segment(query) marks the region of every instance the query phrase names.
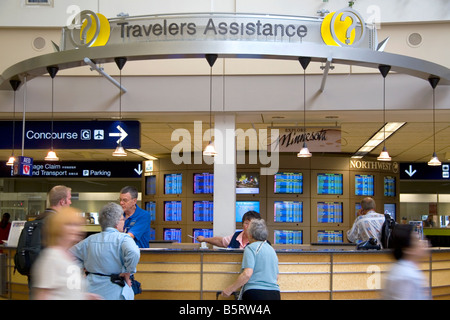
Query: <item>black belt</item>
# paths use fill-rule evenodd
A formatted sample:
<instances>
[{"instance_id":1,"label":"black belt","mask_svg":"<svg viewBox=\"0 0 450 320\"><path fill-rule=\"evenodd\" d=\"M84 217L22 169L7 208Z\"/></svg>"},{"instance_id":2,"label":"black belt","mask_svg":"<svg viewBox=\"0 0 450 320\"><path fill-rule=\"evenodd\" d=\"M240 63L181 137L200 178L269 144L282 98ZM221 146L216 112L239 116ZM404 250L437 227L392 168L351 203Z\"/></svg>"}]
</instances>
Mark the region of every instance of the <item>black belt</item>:
<instances>
[{"instance_id":1,"label":"black belt","mask_svg":"<svg viewBox=\"0 0 450 320\"><path fill-rule=\"evenodd\" d=\"M124 287L125 285L125 281L124 277L120 276L120 274L115 274L107 275L99 273L90 272L86 271L86 275L90 274L94 274L95 275L109 277L112 283L119 285L120 287Z\"/></svg>"}]
</instances>

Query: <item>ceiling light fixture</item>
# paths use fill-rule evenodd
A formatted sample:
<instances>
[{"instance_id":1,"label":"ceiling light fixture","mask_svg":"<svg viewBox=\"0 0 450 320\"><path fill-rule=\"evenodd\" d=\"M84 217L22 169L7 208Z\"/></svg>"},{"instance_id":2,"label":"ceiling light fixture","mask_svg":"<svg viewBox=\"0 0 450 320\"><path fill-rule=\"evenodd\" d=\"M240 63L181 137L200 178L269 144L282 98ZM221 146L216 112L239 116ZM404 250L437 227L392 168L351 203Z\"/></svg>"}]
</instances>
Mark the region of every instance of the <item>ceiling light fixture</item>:
<instances>
[{"instance_id":1,"label":"ceiling light fixture","mask_svg":"<svg viewBox=\"0 0 450 320\"><path fill-rule=\"evenodd\" d=\"M121 100L122 92L122 69L128 59L125 57L117 57L113 60L115 60L116 64L120 71L119 78L119 125L121 124L122 116L122 104ZM123 157L127 156L127 154L124 149L122 145L122 137L118 140L118 144L115 150L113 151L112 156L117 157Z\"/></svg>"},{"instance_id":2,"label":"ceiling light fixture","mask_svg":"<svg viewBox=\"0 0 450 320\"><path fill-rule=\"evenodd\" d=\"M299 61L304 70L303 93L303 109L304 113L303 117L304 141L303 145L297 156L297 157L304 158L308 158L312 156L312 155L309 150L306 143L306 90L306 69L312 59L309 57L299 57Z\"/></svg>"},{"instance_id":3,"label":"ceiling light fixture","mask_svg":"<svg viewBox=\"0 0 450 320\"><path fill-rule=\"evenodd\" d=\"M436 139L435 118L435 89L440 79L439 77L431 77L428 79L433 91L433 153L432 157L428 163L429 166L441 166L441 162L438 158L436 152Z\"/></svg>"},{"instance_id":4,"label":"ceiling light fixture","mask_svg":"<svg viewBox=\"0 0 450 320\"><path fill-rule=\"evenodd\" d=\"M204 150L203 153L204 156L211 156L213 157L217 155L214 144L212 141L212 135L211 131L212 127L212 68L218 56L217 54L206 54L205 57L207 61L210 66L210 93L209 110L210 140L208 144Z\"/></svg>"},{"instance_id":5,"label":"ceiling light fixture","mask_svg":"<svg viewBox=\"0 0 450 320\"><path fill-rule=\"evenodd\" d=\"M12 87L14 91L13 110L13 114L12 133L12 152L10 157L7 163L5 164L8 166L13 166L15 161L14 153L15 135L15 112L16 96L16 92L21 82L22 81L16 80L10 80L11 87Z\"/></svg>"},{"instance_id":6,"label":"ceiling light fixture","mask_svg":"<svg viewBox=\"0 0 450 320\"><path fill-rule=\"evenodd\" d=\"M142 151L138 149L125 149L128 151L144 158L148 160L157 160L159 159Z\"/></svg>"},{"instance_id":7,"label":"ceiling light fixture","mask_svg":"<svg viewBox=\"0 0 450 320\"><path fill-rule=\"evenodd\" d=\"M351 158L361 158L363 157L374 149L386 139L388 138L403 126L407 122L388 122L381 128L361 147L358 150Z\"/></svg>"},{"instance_id":8,"label":"ceiling light fixture","mask_svg":"<svg viewBox=\"0 0 450 320\"><path fill-rule=\"evenodd\" d=\"M59 161L59 157L58 157L53 149L53 143L54 123L54 79L59 69L57 66L50 66L46 68L49 74L52 79L52 99L51 104L52 108L51 115L52 113L51 124L51 148L48 152L47 156L45 157L45 161Z\"/></svg>"},{"instance_id":9,"label":"ceiling light fixture","mask_svg":"<svg viewBox=\"0 0 450 320\"><path fill-rule=\"evenodd\" d=\"M386 121L385 117L386 113L385 103L386 97L385 92L386 77L391 67L387 65L380 65L379 67L379 71L380 71L383 77L383 132L384 136L383 137L383 149L379 156L377 158L378 161L391 161L391 157L390 157L385 145L386 139L386 125L385 127Z\"/></svg>"}]
</instances>

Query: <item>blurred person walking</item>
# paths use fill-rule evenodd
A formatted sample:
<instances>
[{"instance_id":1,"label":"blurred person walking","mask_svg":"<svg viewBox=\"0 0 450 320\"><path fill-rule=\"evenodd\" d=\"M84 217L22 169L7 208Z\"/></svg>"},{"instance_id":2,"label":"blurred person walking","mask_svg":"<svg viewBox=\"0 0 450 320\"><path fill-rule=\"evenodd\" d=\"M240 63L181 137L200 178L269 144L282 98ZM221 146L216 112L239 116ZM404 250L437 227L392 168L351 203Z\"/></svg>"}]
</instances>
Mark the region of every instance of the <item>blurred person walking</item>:
<instances>
[{"instance_id":1,"label":"blurred person walking","mask_svg":"<svg viewBox=\"0 0 450 320\"><path fill-rule=\"evenodd\" d=\"M427 300L431 299L431 292L423 272L419 268L419 263L428 254L427 242L419 239L419 235L413 231L413 226L408 224L406 225L398 225L394 230L394 242L393 255L397 261L393 265L389 271L383 282L382 299L387 300Z\"/></svg>"},{"instance_id":2,"label":"blurred person walking","mask_svg":"<svg viewBox=\"0 0 450 320\"><path fill-rule=\"evenodd\" d=\"M48 217L44 226L43 240L45 247L40 253L31 270L32 280L32 298L36 300L74 300L99 299L98 296L91 294L86 291L86 286L82 268L78 265L74 256L70 253L69 249L82 238L82 225L84 221L79 210L68 207L59 210L58 214L54 214Z\"/></svg>"}]
</instances>

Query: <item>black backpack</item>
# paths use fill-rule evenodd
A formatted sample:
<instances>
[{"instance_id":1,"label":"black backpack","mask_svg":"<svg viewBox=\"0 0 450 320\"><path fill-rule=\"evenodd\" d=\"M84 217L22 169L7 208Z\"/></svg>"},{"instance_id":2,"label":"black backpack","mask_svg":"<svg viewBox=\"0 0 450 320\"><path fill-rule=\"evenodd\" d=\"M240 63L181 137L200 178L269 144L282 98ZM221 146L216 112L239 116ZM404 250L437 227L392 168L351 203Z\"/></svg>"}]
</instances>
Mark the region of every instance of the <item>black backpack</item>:
<instances>
[{"instance_id":1,"label":"black backpack","mask_svg":"<svg viewBox=\"0 0 450 320\"><path fill-rule=\"evenodd\" d=\"M389 214L384 214L385 218L385 222L383 223L381 237L381 243L383 248L385 249L389 248L393 248L393 232L397 223L395 221Z\"/></svg>"},{"instance_id":2,"label":"black backpack","mask_svg":"<svg viewBox=\"0 0 450 320\"><path fill-rule=\"evenodd\" d=\"M16 253L14 257L15 268L20 274L30 276L31 267L37 258L39 254L42 249L42 237L43 219L37 219L35 220L26 222L21 232L18 243Z\"/></svg>"}]
</instances>

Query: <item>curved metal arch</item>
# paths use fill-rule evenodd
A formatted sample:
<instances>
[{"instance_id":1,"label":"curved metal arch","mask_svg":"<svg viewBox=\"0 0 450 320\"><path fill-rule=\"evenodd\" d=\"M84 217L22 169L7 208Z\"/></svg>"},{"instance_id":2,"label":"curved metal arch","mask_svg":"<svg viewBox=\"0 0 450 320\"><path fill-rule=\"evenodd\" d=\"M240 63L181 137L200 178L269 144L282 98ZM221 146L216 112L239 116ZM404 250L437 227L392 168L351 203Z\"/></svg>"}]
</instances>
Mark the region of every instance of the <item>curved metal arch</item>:
<instances>
[{"instance_id":1,"label":"curved metal arch","mask_svg":"<svg viewBox=\"0 0 450 320\"><path fill-rule=\"evenodd\" d=\"M63 51L39 56L25 60L14 65L5 70L0 79L0 90L12 90L8 80L23 80L25 76L28 80L46 74L48 66L58 66L60 70L68 69L85 65L84 58L89 58L97 63L105 63L114 62L115 57L125 57L129 60L171 59L184 58L204 58L206 54L214 53L223 58L248 58L267 59L296 60L301 56L311 57L311 61L322 62L332 59L333 63L338 64L352 65L376 68L380 65L390 65L392 71L406 74L426 80L431 77L440 77L439 85L450 85L450 69L432 62L407 56L358 48L338 47L306 43L293 44L244 41L166 41L164 42L148 42L113 45L101 47L87 47L74 50Z\"/></svg>"}]
</instances>

